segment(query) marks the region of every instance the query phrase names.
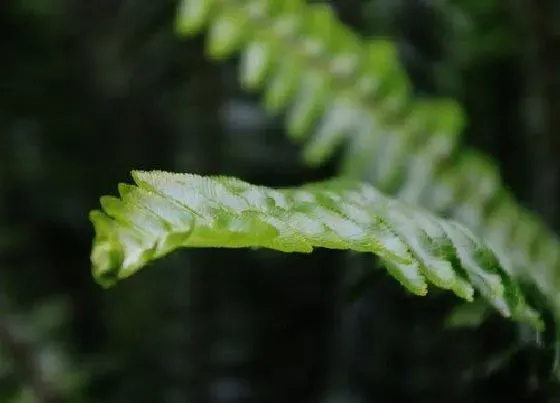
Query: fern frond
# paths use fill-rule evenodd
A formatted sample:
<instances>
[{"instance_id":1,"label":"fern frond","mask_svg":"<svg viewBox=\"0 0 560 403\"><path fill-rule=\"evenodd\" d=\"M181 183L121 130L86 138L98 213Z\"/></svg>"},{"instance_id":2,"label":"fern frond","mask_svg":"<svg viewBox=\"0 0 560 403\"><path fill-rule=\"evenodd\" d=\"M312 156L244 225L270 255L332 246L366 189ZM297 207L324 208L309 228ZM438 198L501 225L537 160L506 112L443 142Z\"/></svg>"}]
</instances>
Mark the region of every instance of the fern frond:
<instances>
[{"instance_id":1,"label":"fern frond","mask_svg":"<svg viewBox=\"0 0 560 403\"><path fill-rule=\"evenodd\" d=\"M398 58L397 49L390 40L363 40L338 21L331 8L325 4L307 5L303 0L184 0L178 14L177 25L180 32L186 34L196 33L208 23L208 55L215 59L224 59L237 52L241 52L240 80L245 90L264 90L264 105L272 114L288 110L287 119L288 132L293 139L304 140L314 130L304 148L305 160L312 164L319 164L333 154L336 147L346 139L351 141L355 132L364 131L371 141L384 138L387 131L396 131L396 135L411 131L424 133L441 132L447 134L451 143L464 122L462 111L454 101L413 101L409 90L410 84ZM367 163L371 158L370 154L357 153L352 160L358 165L356 156Z\"/></svg>"},{"instance_id":2,"label":"fern frond","mask_svg":"<svg viewBox=\"0 0 560 403\"><path fill-rule=\"evenodd\" d=\"M359 37L337 20L330 8L323 4L307 4L302 0L183 0L177 21L178 31L189 35L208 27L208 56L221 60L237 52L241 53L240 81L245 89L263 91L265 108L273 114L287 110L287 128L291 137L305 143L303 152L305 160L311 164L319 164L333 154L338 145L347 144L341 170L344 176L368 181L381 190L407 202L417 204L462 223L483 239L498 255L506 271L517 279L533 284L545 298L555 315L560 321L560 243L555 235L532 214L520 206L504 187L496 167L481 154L474 151L458 151L459 140L465 121L463 109L454 100L439 100L413 99L409 90L410 85L398 59L396 48L390 40L366 40Z\"/></svg>"},{"instance_id":3,"label":"fern frond","mask_svg":"<svg viewBox=\"0 0 560 403\"><path fill-rule=\"evenodd\" d=\"M181 247L225 247L232 248L261 247L287 252L310 252L317 247L374 253L382 259L390 274L411 292L420 295L426 295L428 281L438 287L451 290L460 297L471 301L475 290L504 315L541 326L538 314L528 306L516 284L502 266L491 249L483 245L470 230L455 222L442 220L425 211L388 198L369 185L357 182L339 179L305 185L297 188L274 189L253 185L232 177L203 177L198 175L134 171L133 175L136 185L120 184L120 198L105 196L100 200L104 211L92 211L91 216L96 232L92 253L94 276L105 286L131 275L151 261Z\"/></svg>"}]
</instances>

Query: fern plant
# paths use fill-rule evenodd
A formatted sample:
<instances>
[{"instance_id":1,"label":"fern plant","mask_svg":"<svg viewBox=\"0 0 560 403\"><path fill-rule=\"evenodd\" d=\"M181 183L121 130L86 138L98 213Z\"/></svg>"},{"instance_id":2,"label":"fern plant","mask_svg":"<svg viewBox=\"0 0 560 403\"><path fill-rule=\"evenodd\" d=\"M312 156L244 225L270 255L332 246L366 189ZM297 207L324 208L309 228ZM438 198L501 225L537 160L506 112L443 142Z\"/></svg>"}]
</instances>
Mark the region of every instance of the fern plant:
<instances>
[{"instance_id":1,"label":"fern plant","mask_svg":"<svg viewBox=\"0 0 560 403\"><path fill-rule=\"evenodd\" d=\"M135 186L123 184L119 186L120 198L106 196L101 199L103 210L90 213L97 234L91 256L95 275L103 285L112 285L117 279L126 278L151 261L181 247L262 247L287 252L309 253L316 247L350 250L373 253L380 257L391 275L410 291L419 295L426 295L428 282L450 291L471 302L475 290L503 315L541 327L539 316L526 302L517 284L503 268L492 250L484 245L470 230L455 222L439 219L428 212L387 197L367 184L340 179L304 185L298 188L274 189L253 185L231 177L202 177L197 175L134 171Z\"/></svg>"},{"instance_id":2,"label":"fern plant","mask_svg":"<svg viewBox=\"0 0 560 403\"><path fill-rule=\"evenodd\" d=\"M559 241L535 216L517 204L501 182L497 168L481 154L471 150L459 151L459 137L465 120L460 106L452 100L413 100L393 43L387 40L363 40L337 21L329 7L297 0L183 0L177 22L180 33L193 34L208 26L208 57L222 59L241 51L240 82L246 90L263 90L265 107L272 115L287 111L287 131L291 138L302 143L305 161L318 165L331 156L340 144L346 146L341 168L343 178L293 189L271 189L254 186L233 178L141 172L133 172L136 186L119 185L120 198L102 197L103 210L90 214L97 233L91 254L95 276L104 286L129 276L154 259L180 247L264 247L289 252L310 252L315 246L375 253L383 260L389 272L413 293L425 295L428 281L471 301L475 290L502 314L541 327L543 323L521 295L520 283L537 289L558 321L560 314L558 267ZM423 208L449 220L440 219Z\"/></svg>"},{"instance_id":3,"label":"fern plant","mask_svg":"<svg viewBox=\"0 0 560 403\"><path fill-rule=\"evenodd\" d=\"M340 175L370 182L379 189L409 203L421 205L439 215L448 217L464 224L483 239L499 257L505 269L511 276L537 290L556 318L560 320L560 278L558 271L560 244L556 236L531 213L518 204L502 183L496 166L480 153L473 150L461 150L459 142L465 119L461 106L452 100L413 99L406 75L400 65L395 47L391 41L382 39L364 40L340 23L326 4L306 4L304 0L184 0L178 13L177 26L181 34L191 35L208 27L208 56L219 61L237 52L241 53L240 82L248 91L263 90L265 108L274 115L286 110L287 130L290 137L302 143L304 159L311 164L319 164L332 155L340 144L345 144Z\"/></svg>"}]
</instances>

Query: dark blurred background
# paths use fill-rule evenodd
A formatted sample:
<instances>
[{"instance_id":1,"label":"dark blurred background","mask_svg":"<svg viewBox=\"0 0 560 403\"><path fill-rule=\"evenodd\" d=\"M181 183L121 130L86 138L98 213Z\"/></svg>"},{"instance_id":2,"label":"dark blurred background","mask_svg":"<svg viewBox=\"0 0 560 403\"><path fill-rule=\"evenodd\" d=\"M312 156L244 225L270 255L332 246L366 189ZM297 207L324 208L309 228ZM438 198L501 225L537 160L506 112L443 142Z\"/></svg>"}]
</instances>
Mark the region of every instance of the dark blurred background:
<instances>
[{"instance_id":1,"label":"dark blurred background","mask_svg":"<svg viewBox=\"0 0 560 403\"><path fill-rule=\"evenodd\" d=\"M89 254L93 232L87 216L102 194L114 194L118 182L129 181L130 169L161 169L202 174L224 174L271 186L296 185L336 174L336 160L317 170L302 165L298 147L286 139L282 120L268 118L259 106L258 96L244 93L238 85L236 59L220 64L206 60L203 35L185 40L173 31L177 2L168 0L4 0L0 2L0 403L155 403L319 402L351 403L411 401L422 402L560 402L555 380L550 378L550 352L519 342L519 329L493 315L481 326L470 329L447 329L445 319L458 301L443 293L423 298L410 296L380 269L350 298L347 284L374 265L371 256L319 250L308 256L261 251L195 250L176 252L111 289L103 291L90 277ZM541 215L552 228L558 229L560 97L560 2L529 0L330 0L341 20L365 36L388 35L398 43L403 62L419 95L454 97L463 103L469 118L466 141L493 156L518 199Z\"/></svg>"}]
</instances>

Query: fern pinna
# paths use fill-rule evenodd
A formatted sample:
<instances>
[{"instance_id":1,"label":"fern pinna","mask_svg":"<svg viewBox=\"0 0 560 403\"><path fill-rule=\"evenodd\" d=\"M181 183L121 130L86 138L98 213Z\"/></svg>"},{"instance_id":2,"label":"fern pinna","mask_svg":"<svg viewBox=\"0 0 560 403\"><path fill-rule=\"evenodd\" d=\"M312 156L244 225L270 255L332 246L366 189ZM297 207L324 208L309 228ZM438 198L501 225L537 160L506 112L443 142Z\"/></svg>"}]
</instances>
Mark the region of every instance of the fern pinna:
<instances>
[{"instance_id":1,"label":"fern pinna","mask_svg":"<svg viewBox=\"0 0 560 403\"><path fill-rule=\"evenodd\" d=\"M224 59L236 52L241 52L240 82L247 90L262 90L264 107L273 114L286 110L287 130L291 137L304 143L304 159L311 164L318 164L331 156L339 145L346 144L341 164L341 175L370 182L377 188L407 202L421 205L442 216L449 217L467 226L484 240L499 257L505 270L516 279L537 289L555 317L560 321L560 278L559 271L560 243L556 236L531 213L519 205L502 183L497 167L477 151L460 149L459 142L465 118L461 107L453 100L413 99L406 75L400 65L395 47L390 41L382 39L362 39L338 21L327 4L307 4L302 0L182 0L176 23L180 34L192 35L207 27L208 56L215 59Z\"/></svg>"},{"instance_id":2,"label":"fern pinna","mask_svg":"<svg viewBox=\"0 0 560 403\"><path fill-rule=\"evenodd\" d=\"M439 287L450 290L466 300L472 300L475 290L502 314L541 327L539 315L527 305L516 283L502 267L494 253L466 228L455 222L440 219L423 210L386 197L368 184L339 179L278 190L250 184L232 177L203 177L197 175L134 171L135 186L123 184L119 186L120 198L106 196L101 199L103 210L90 213L96 232L92 256L94 274L102 284L109 285L118 279L128 277L151 261L181 247L262 247L287 252L310 252L316 247L351 250L374 253L382 259L390 274L414 294L423 295L427 293L427 281Z\"/></svg>"}]
</instances>

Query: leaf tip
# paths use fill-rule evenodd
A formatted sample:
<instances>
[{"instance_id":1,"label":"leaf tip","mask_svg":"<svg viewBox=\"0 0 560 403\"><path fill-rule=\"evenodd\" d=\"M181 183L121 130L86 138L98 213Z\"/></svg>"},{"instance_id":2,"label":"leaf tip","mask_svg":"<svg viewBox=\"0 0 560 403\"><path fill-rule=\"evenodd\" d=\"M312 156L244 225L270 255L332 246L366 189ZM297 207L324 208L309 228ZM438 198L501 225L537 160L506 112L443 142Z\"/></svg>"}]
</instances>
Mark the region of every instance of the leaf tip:
<instances>
[{"instance_id":1,"label":"leaf tip","mask_svg":"<svg viewBox=\"0 0 560 403\"><path fill-rule=\"evenodd\" d=\"M117 274L121 266L124 259L124 254L120 245L114 238L112 220L104 213L98 210L90 211L89 217L94 227L95 236L90 257L93 275L99 284L105 288L109 287L116 282Z\"/></svg>"},{"instance_id":2,"label":"leaf tip","mask_svg":"<svg viewBox=\"0 0 560 403\"><path fill-rule=\"evenodd\" d=\"M118 272L123 261L123 252L119 246L109 240L95 240L90 257L92 265L92 272L95 279L102 287L107 288L115 284L118 277Z\"/></svg>"},{"instance_id":3,"label":"leaf tip","mask_svg":"<svg viewBox=\"0 0 560 403\"><path fill-rule=\"evenodd\" d=\"M118 193L121 198L124 198L132 192L135 188L135 186L129 184L123 183L119 183L117 189L118 189Z\"/></svg>"}]
</instances>

